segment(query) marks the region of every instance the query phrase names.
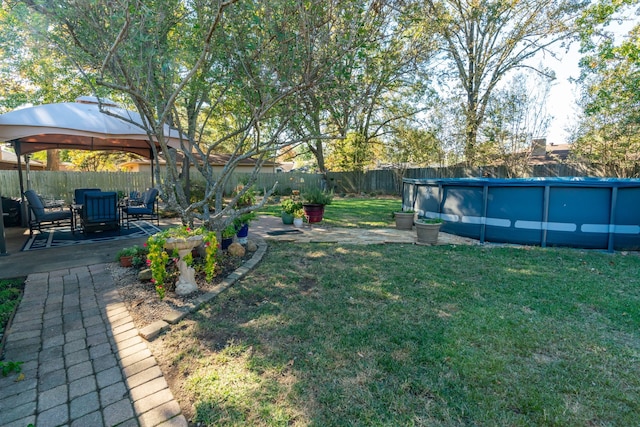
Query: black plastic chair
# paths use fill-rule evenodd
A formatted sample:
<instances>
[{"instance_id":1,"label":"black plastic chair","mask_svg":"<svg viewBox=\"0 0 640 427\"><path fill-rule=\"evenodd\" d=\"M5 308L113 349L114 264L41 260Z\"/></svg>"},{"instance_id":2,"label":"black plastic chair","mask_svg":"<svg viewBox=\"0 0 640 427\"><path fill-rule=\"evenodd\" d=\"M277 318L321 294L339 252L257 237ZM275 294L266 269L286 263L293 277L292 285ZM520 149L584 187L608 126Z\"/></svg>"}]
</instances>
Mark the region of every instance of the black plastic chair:
<instances>
[{"instance_id":1,"label":"black plastic chair","mask_svg":"<svg viewBox=\"0 0 640 427\"><path fill-rule=\"evenodd\" d=\"M67 226L72 227L72 211L67 209L47 210L44 205L41 199L34 190L27 190L24 193L28 203L30 212L29 223L30 235L32 235L34 230L36 229L41 232L43 228L49 228Z\"/></svg>"}]
</instances>

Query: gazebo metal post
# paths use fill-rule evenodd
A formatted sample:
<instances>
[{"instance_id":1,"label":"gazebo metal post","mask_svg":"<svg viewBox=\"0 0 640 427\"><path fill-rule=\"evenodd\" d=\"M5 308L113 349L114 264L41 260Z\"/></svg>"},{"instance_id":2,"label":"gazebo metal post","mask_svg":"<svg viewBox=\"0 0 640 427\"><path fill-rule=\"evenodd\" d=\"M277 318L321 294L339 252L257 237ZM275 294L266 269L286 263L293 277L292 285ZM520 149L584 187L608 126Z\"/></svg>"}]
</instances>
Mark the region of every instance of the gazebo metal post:
<instances>
[{"instance_id":1,"label":"gazebo metal post","mask_svg":"<svg viewBox=\"0 0 640 427\"><path fill-rule=\"evenodd\" d=\"M1 195L0 197L0 256L4 256L8 255L6 248L6 241L4 225L4 216L1 199Z\"/></svg>"},{"instance_id":2,"label":"gazebo metal post","mask_svg":"<svg viewBox=\"0 0 640 427\"><path fill-rule=\"evenodd\" d=\"M21 143L17 140L12 141L16 155L17 159L18 170L19 178L20 194L21 202L21 226L26 227L28 223L28 217L27 219L28 210L26 205L26 201L24 195L24 185L22 172L21 151Z\"/></svg>"}]
</instances>

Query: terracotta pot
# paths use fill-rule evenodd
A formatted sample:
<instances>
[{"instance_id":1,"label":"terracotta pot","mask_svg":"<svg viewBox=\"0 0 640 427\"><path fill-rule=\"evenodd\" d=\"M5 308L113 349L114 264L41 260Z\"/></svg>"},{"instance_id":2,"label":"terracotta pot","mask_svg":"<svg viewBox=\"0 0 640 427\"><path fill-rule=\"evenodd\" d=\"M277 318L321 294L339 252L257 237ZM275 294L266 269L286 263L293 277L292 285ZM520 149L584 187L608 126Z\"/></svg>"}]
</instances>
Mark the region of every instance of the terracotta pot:
<instances>
[{"instance_id":1,"label":"terracotta pot","mask_svg":"<svg viewBox=\"0 0 640 427\"><path fill-rule=\"evenodd\" d=\"M123 267L132 267L132 256L121 256L119 262L120 260L120 265Z\"/></svg>"},{"instance_id":2,"label":"terracotta pot","mask_svg":"<svg viewBox=\"0 0 640 427\"><path fill-rule=\"evenodd\" d=\"M303 208L305 216L307 219L308 223L317 223L322 221L324 212L324 205L318 204L303 204Z\"/></svg>"}]
</instances>

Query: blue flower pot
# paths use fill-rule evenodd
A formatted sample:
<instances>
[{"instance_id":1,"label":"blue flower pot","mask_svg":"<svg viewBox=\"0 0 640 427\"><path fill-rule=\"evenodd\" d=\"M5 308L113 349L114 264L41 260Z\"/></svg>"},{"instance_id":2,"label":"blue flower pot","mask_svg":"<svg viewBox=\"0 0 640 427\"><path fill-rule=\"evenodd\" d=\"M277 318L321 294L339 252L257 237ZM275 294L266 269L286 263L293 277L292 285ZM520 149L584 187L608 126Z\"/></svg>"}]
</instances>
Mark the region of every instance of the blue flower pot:
<instances>
[{"instance_id":1,"label":"blue flower pot","mask_svg":"<svg viewBox=\"0 0 640 427\"><path fill-rule=\"evenodd\" d=\"M294 218L293 214L290 214L286 212L282 211L281 213L281 217L283 224L288 225L293 224Z\"/></svg>"},{"instance_id":2,"label":"blue flower pot","mask_svg":"<svg viewBox=\"0 0 640 427\"><path fill-rule=\"evenodd\" d=\"M237 232L237 235L236 233L238 243L242 244L246 244L247 242L247 238L248 234L249 224L247 223L248 224L243 224Z\"/></svg>"},{"instance_id":3,"label":"blue flower pot","mask_svg":"<svg viewBox=\"0 0 640 427\"><path fill-rule=\"evenodd\" d=\"M222 238L221 244L221 248L222 250L226 250L233 242L233 238Z\"/></svg>"}]
</instances>

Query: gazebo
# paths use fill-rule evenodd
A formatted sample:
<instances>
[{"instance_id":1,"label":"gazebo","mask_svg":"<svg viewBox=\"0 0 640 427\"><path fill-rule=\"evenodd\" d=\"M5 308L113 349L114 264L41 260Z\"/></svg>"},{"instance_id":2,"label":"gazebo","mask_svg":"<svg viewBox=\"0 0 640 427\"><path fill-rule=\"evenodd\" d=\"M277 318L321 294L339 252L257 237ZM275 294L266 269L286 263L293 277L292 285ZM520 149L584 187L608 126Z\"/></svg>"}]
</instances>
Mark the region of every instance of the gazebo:
<instances>
[{"instance_id":1,"label":"gazebo","mask_svg":"<svg viewBox=\"0 0 640 427\"><path fill-rule=\"evenodd\" d=\"M47 104L19 109L0 115L0 141L11 143L17 156L20 187L20 195L24 192L21 157L38 151L50 149L71 149L121 151L135 153L151 160L152 166L152 186L153 184L153 165L157 160L154 155L154 145L158 152L161 145L147 133L144 126L145 120L136 112L121 108L113 101L107 99L86 96L77 98L75 102ZM168 147L181 150L189 143L178 131L165 125L164 132ZM4 244L4 233L1 234L0 253Z\"/></svg>"},{"instance_id":2,"label":"gazebo","mask_svg":"<svg viewBox=\"0 0 640 427\"><path fill-rule=\"evenodd\" d=\"M11 142L19 161L18 170L21 169L20 158L25 155L48 149L69 149L123 151L137 154L152 160L152 164L156 161L152 145L160 150L160 144L156 141L152 142L143 125L144 121L138 113L118 107L113 101L91 97L78 97L74 103L63 103L47 104L16 110L0 115L0 141ZM164 132L169 147L181 150L181 136L179 132L165 125ZM20 173L20 193L24 191L22 177ZM187 140L183 138L182 143L187 144Z\"/></svg>"}]
</instances>

